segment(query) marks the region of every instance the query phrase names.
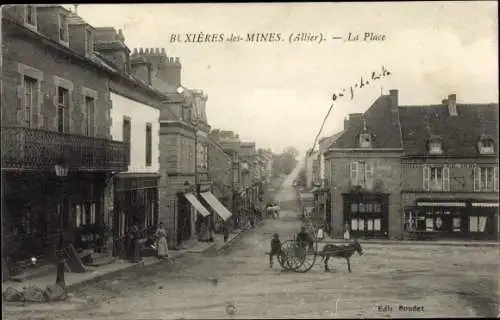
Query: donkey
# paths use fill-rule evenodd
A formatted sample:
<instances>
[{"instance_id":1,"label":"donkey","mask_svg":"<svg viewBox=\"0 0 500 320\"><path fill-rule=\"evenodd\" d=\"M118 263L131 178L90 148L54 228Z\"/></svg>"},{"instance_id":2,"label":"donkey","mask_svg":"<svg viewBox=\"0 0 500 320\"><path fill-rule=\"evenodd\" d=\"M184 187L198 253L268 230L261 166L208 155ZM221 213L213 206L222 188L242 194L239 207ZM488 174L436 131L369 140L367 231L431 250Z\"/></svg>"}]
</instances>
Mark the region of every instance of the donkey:
<instances>
[{"instance_id":1,"label":"donkey","mask_svg":"<svg viewBox=\"0 0 500 320\"><path fill-rule=\"evenodd\" d=\"M353 242L346 245L340 245L326 244L318 255L322 256L321 261L324 261L324 268L325 272L331 271L328 266L328 262L331 257L340 258L344 258L347 262L348 270L351 274L350 259L356 251L359 255L363 255L363 251L360 243L355 238Z\"/></svg>"}]
</instances>

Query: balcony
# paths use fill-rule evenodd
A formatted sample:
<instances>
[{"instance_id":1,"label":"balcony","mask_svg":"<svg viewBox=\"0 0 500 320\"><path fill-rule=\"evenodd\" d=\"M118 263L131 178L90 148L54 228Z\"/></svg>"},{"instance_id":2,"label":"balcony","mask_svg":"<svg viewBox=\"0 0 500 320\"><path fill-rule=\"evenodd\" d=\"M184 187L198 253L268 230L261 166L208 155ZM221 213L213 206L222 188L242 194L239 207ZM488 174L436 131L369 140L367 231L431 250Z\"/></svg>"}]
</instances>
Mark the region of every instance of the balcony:
<instances>
[{"instance_id":1,"label":"balcony","mask_svg":"<svg viewBox=\"0 0 500 320\"><path fill-rule=\"evenodd\" d=\"M50 169L62 155L64 156L70 168L74 170L91 171L126 171L130 161L129 156L129 149L127 143L116 141L58 132L20 127L2 127L2 169L35 169L39 170Z\"/></svg>"}]
</instances>

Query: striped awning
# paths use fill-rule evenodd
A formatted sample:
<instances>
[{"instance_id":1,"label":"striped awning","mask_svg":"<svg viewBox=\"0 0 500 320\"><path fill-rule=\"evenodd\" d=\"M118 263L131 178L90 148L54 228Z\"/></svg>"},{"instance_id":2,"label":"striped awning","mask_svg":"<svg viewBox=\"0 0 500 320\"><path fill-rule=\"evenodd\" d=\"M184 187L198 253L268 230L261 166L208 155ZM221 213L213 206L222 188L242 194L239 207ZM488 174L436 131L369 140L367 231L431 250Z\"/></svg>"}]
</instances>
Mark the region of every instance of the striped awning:
<instances>
[{"instance_id":1,"label":"striped awning","mask_svg":"<svg viewBox=\"0 0 500 320\"><path fill-rule=\"evenodd\" d=\"M466 206L465 202L417 202L417 206L432 207L466 207Z\"/></svg>"},{"instance_id":2,"label":"striped awning","mask_svg":"<svg viewBox=\"0 0 500 320\"><path fill-rule=\"evenodd\" d=\"M233 214L210 192L202 192L200 194L215 212L225 221L230 218Z\"/></svg>"},{"instance_id":3,"label":"striped awning","mask_svg":"<svg viewBox=\"0 0 500 320\"><path fill-rule=\"evenodd\" d=\"M493 207L497 207L500 205L497 203L479 202L473 202L472 205L472 207L487 207L491 208Z\"/></svg>"},{"instance_id":4,"label":"striped awning","mask_svg":"<svg viewBox=\"0 0 500 320\"><path fill-rule=\"evenodd\" d=\"M210 213L207 208L204 207L202 203L198 200L194 194L190 193L185 193L184 195L185 197L198 212L205 217L209 215L210 215Z\"/></svg>"}]
</instances>

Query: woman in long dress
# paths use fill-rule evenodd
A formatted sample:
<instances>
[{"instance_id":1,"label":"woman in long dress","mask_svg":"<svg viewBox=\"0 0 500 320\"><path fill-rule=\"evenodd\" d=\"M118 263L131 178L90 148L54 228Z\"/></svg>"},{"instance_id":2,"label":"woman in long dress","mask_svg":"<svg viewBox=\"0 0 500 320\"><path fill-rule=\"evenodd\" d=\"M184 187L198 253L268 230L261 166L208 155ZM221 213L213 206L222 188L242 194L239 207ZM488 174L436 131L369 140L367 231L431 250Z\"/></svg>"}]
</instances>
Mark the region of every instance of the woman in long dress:
<instances>
[{"instance_id":1,"label":"woman in long dress","mask_svg":"<svg viewBox=\"0 0 500 320\"><path fill-rule=\"evenodd\" d=\"M160 223L158 228L156 232L156 237L158 240L157 248L157 252L158 258L162 259L166 257L168 257L168 251L167 236L167 232L165 228L163 223Z\"/></svg>"}]
</instances>

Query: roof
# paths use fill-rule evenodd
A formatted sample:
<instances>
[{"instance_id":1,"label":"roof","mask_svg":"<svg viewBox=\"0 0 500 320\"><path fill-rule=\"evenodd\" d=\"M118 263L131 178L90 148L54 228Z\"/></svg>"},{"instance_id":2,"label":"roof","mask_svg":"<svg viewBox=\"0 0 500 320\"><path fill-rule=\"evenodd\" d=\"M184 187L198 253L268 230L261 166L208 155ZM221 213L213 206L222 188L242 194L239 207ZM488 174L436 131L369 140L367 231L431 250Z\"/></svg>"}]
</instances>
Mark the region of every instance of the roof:
<instances>
[{"instance_id":1,"label":"roof","mask_svg":"<svg viewBox=\"0 0 500 320\"><path fill-rule=\"evenodd\" d=\"M411 106L403 106L399 107L399 116L402 129L402 137L406 156L418 155L428 155L426 143L431 135L439 136L442 142L443 156L475 157L480 155L477 148L477 144L481 135L488 135L492 137L494 141L495 154L498 155L498 104L457 104L458 116L450 116L447 105Z\"/></svg>"},{"instance_id":2,"label":"roof","mask_svg":"<svg viewBox=\"0 0 500 320\"><path fill-rule=\"evenodd\" d=\"M374 102L365 113L354 119L350 118L348 127L342 133L330 146L330 148L359 148L357 137L363 130L364 125L362 119L366 121L367 132L375 136L372 143L373 148L402 148L400 135L399 120L395 117L391 107L391 101L389 95L383 95L378 98Z\"/></svg>"},{"instance_id":3,"label":"roof","mask_svg":"<svg viewBox=\"0 0 500 320\"><path fill-rule=\"evenodd\" d=\"M319 149L320 153L324 153L333 143L334 142L343 134L344 130L343 130L339 132L334 134L334 135L323 138L325 139L320 140L319 147Z\"/></svg>"}]
</instances>

